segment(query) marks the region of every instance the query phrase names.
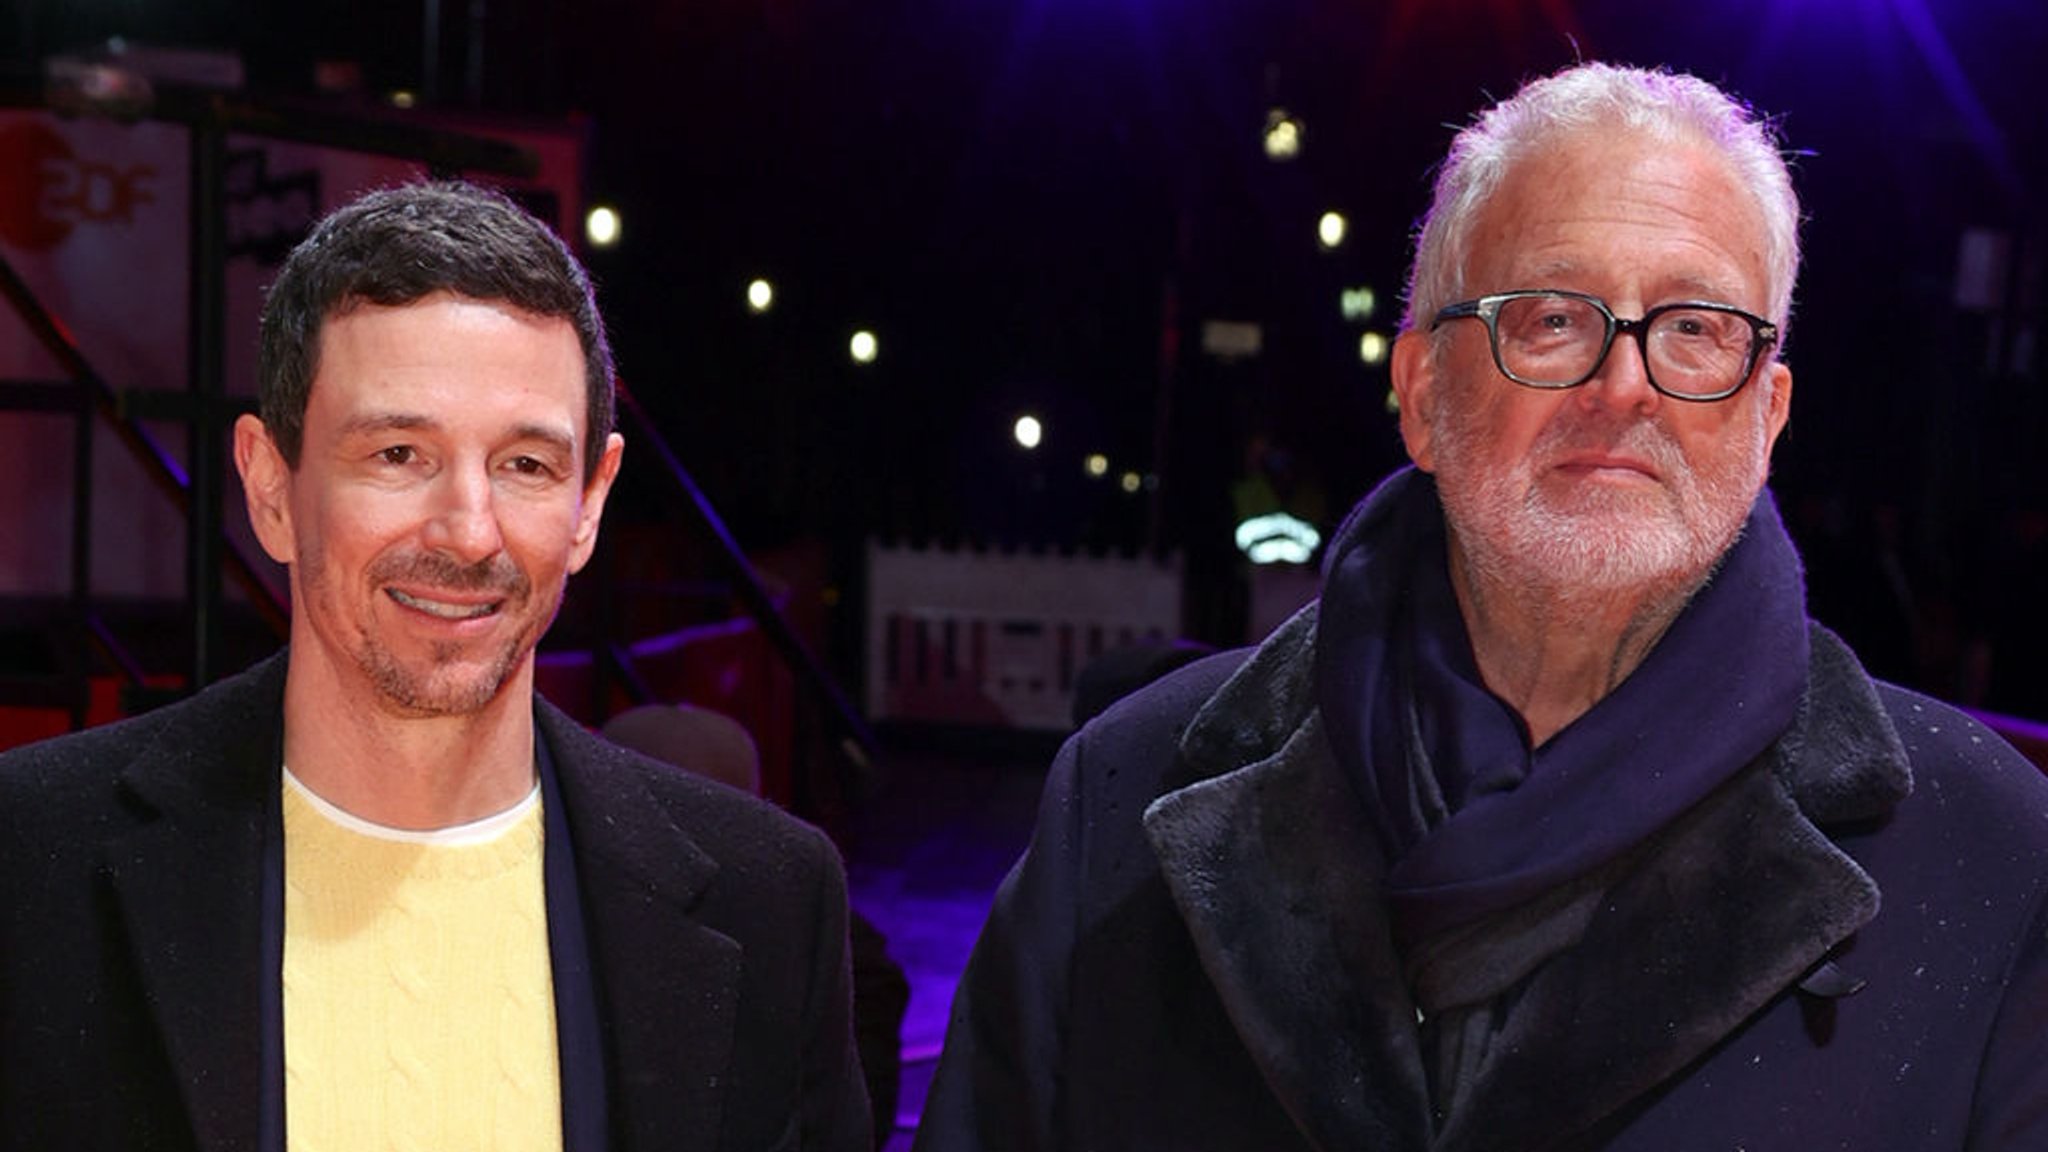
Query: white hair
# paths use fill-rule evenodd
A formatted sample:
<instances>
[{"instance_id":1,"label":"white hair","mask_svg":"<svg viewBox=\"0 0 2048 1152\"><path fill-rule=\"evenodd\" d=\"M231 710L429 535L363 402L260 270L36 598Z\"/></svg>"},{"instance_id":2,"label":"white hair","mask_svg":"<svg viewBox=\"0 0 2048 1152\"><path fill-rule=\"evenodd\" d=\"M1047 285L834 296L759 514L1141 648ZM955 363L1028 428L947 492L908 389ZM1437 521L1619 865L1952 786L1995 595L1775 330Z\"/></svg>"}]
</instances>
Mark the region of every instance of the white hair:
<instances>
[{"instance_id":1,"label":"white hair","mask_svg":"<svg viewBox=\"0 0 2048 1152\"><path fill-rule=\"evenodd\" d=\"M1462 298L1474 222L1515 164L1569 136L1605 126L1640 133L1660 141L1689 141L1707 146L1722 158L1739 185L1753 193L1764 224L1769 317L1783 333L1788 325L1799 260L1798 236L1799 204L1774 124L1711 84L1690 75L1591 62L1528 83L1512 97L1487 110L1456 135L1436 179L1431 204L1417 232L1415 255L1407 287L1403 329L1425 329L1439 309Z\"/></svg>"}]
</instances>

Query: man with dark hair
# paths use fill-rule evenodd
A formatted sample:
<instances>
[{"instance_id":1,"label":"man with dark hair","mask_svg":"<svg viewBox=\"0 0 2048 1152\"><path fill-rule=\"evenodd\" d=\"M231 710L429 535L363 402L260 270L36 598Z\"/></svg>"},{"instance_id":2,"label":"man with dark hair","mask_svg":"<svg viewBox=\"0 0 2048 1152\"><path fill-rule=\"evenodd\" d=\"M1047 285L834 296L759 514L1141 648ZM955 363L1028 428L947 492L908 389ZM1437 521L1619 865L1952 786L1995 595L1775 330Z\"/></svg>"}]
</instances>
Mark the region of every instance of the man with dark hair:
<instances>
[{"instance_id":1,"label":"man with dark hair","mask_svg":"<svg viewBox=\"0 0 2048 1152\"><path fill-rule=\"evenodd\" d=\"M868 1148L870 1123L851 1035L844 874L829 841L771 806L599 741L533 693L534 648L590 551L624 445L613 429L611 355L586 275L555 235L502 196L461 183L428 183L375 192L328 217L285 263L263 312L258 416L240 418L233 443L256 536L291 576L292 644L281 654L174 707L0 756L0 1149L564 1148L568 1149Z\"/></svg>"},{"instance_id":2,"label":"man with dark hair","mask_svg":"<svg viewBox=\"0 0 2048 1152\"><path fill-rule=\"evenodd\" d=\"M1687 76L1589 63L1532 83L1457 135L1422 227L1392 369L1410 467L1369 494L1331 541L1320 599L1257 648L1195 662L1114 706L1067 742L1049 777L1034 841L1000 891L961 986L918 1142L933 1152L972 1149L1776 1150L2048 1148L2048 781L1982 726L1947 706L1869 678L1837 638L1807 618L1799 561L1765 486L1770 450L1788 417L1792 371L1778 359L1796 278L1798 201L1770 126L1711 85Z\"/></svg>"}]
</instances>

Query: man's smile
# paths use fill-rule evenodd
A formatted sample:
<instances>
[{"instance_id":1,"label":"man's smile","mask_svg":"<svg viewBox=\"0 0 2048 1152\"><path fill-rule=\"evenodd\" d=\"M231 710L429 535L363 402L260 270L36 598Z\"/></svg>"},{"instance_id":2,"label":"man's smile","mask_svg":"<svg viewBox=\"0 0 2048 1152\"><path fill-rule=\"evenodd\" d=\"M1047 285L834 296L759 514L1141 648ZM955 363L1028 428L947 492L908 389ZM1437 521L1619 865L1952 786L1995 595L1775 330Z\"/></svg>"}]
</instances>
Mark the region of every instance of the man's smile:
<instances>
[{"instance_id":1,"label":"man's smile","mask_svg":"<svg viewBox=\"0 0 2048 1152\"><path fill-rule=\"evenodd\" d=\"M432 599L388 587L385 592L400 605L443 619L456 620L476 619L495 614L503 607L504 602L501 598L478 602L466 602Z\"/></svg>"}]
</instances>

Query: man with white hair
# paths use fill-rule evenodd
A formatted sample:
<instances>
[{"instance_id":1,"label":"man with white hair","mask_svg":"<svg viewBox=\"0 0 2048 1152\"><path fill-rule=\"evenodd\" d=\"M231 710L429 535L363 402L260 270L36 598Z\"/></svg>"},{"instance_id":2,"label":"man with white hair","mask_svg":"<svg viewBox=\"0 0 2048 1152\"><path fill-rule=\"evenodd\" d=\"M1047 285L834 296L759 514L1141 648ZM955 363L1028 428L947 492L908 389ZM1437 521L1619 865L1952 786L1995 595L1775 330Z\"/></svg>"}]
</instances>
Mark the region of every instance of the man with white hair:
<instances>
[{"instance_id":1,"label":"man with white hair","mask_svg":"<svg viewBox=\"0 0 2048 1152\"><path fill-rule=\"evenodd\" d=\"M923 1149L2011 1149L2048 1147L2048 922L2048 781L1983 727L1944 705L1870 679L1839 639L1807 618L1800 562L1765 487L1770 451L1788 416L1793 374L1779 359L1797 269L1797 200L1770 126L1715 87L1689 76L1588 63L1527 85L1456 136L1421 230L1392 375L1410 467L1367 496L1332 540L1320 599L1255 650L1206 658L1122 702L1069 741L1050 774L1034 841L1001 891L961 988L919 1141Z\"/></svg>"}]
</instances>

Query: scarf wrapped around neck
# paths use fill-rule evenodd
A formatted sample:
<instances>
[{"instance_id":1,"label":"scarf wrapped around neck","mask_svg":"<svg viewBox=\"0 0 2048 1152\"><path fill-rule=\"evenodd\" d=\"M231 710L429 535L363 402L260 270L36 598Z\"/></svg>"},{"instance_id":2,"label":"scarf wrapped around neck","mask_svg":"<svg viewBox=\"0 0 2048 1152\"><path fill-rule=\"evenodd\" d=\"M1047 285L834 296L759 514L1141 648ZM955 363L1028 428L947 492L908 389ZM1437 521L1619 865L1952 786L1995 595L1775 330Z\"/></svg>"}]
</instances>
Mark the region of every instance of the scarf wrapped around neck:
<instances>
[{"instance_id":1,"label":"scarf wrapped around neck","mask_svg":"<svg viewBox=\"0 0 2048 1152\"><path fill-rule=\"evenodd\" d=\"M1625 855L1760 755L1793 721L1805 683L1809 651L1801 566L1767 490L1759 496L1736 542L1642 663L1606 698L1534 750L1519 717L1482 685L1449 575L1443 512L1433 478L1412 468L1396 473L1355 509L1335 538L1326 563L1316 658L1318 700L1335 753L1353 777L1390 853L1387 889L1398 944L1404 949L1516 908Z\"/></svg>"}]
</instances>

